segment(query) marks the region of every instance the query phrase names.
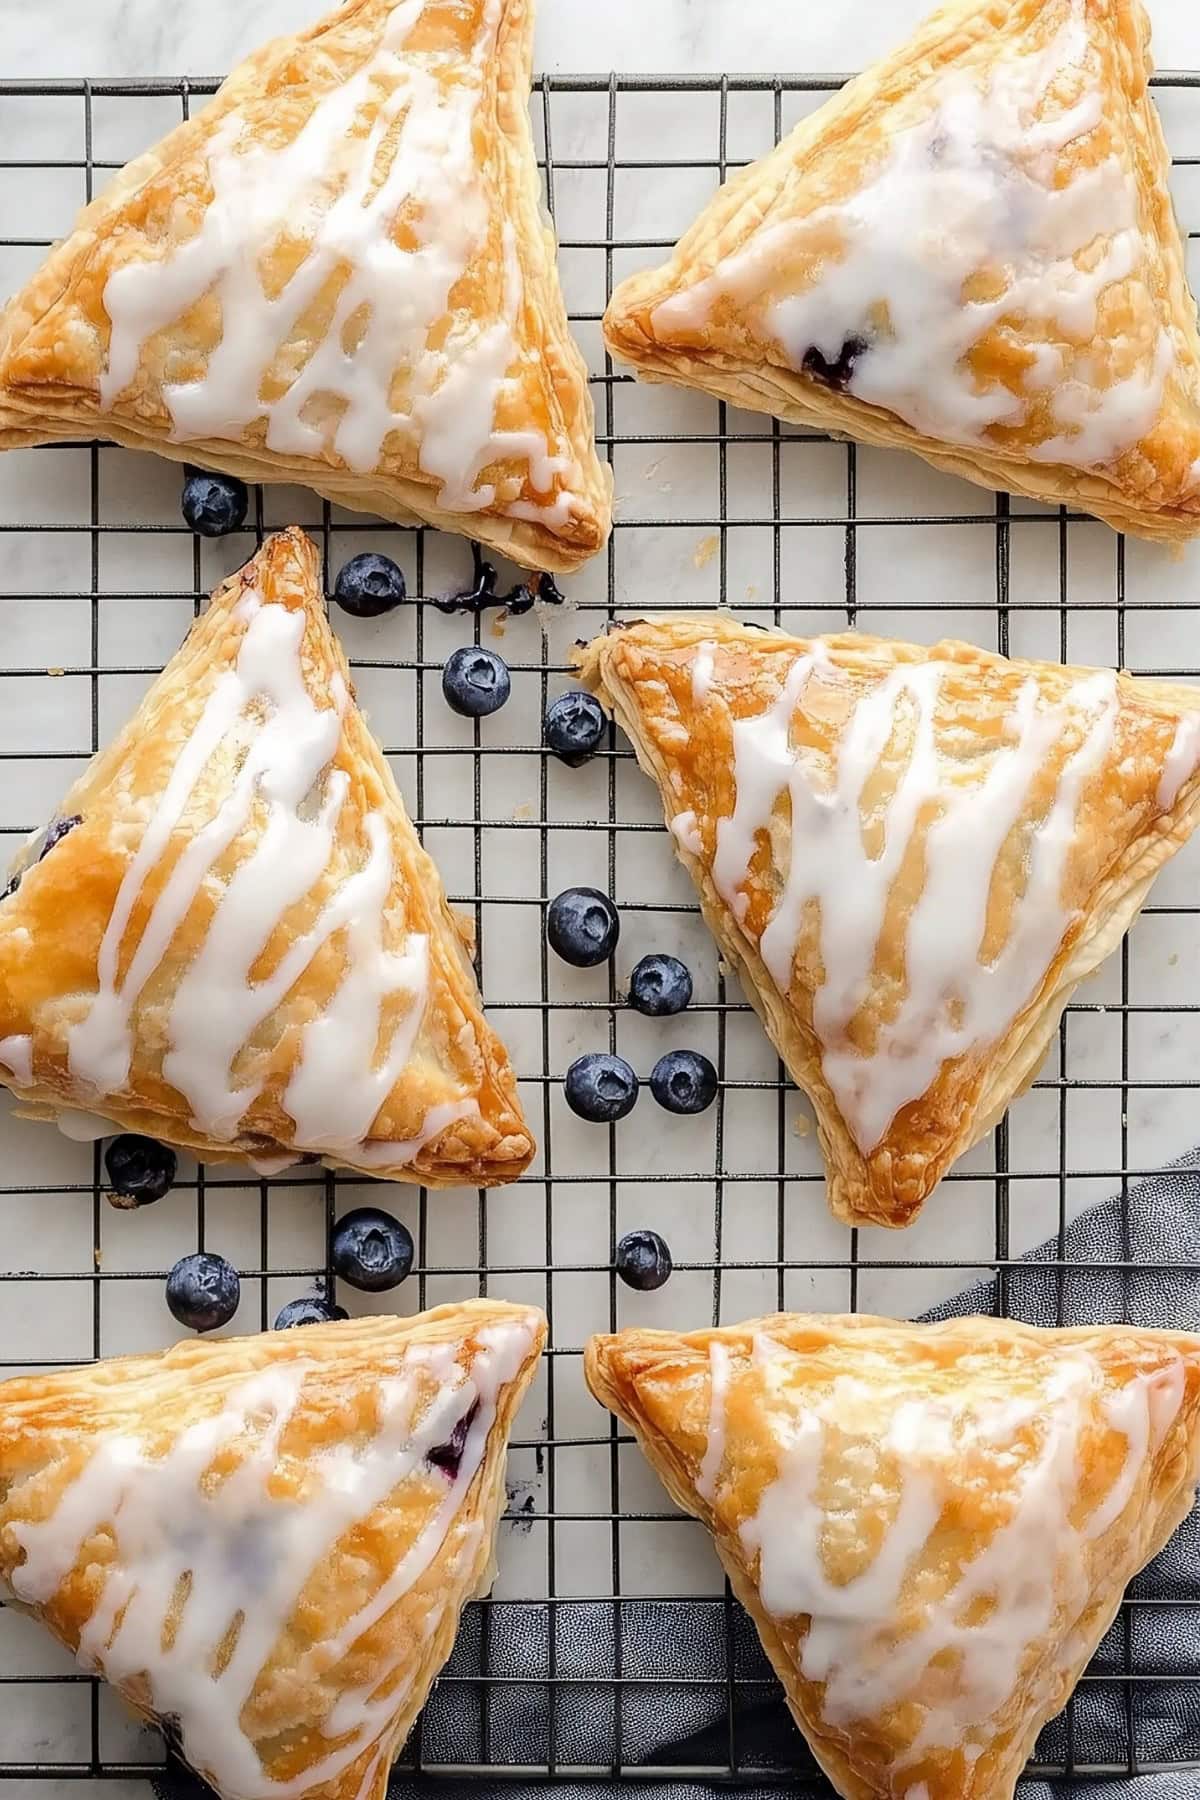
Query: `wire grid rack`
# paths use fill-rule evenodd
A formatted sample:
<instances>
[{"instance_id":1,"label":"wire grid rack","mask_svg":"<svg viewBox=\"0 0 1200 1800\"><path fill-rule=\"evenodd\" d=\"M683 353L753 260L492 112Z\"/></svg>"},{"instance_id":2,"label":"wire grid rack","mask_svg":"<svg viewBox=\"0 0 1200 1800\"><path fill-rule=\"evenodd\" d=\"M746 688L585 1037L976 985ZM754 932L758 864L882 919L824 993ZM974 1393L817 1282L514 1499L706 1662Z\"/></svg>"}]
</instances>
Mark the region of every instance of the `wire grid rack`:
<instances>
[{"instance_id":1,"label":"wire grid rack","mask_svg":"<svg viewBox=\"0 0 1200 1800\"><path fill-rule=\"evenodd\" d=\"M572 317L592 369L599 441L614 463L620 515L608 552L569 586L569 606L520 619L448 618L432 601L464 582L469 558L463 541L384 527L291 490L257 490L250 529L214 546L193 538L179 520L177 469L98 444L50 447L0 459L0 827L15 846L128 713L210 590L272 527L298 520L321 540L329 576L356 549L384 546L406 567L415 603L371 625L336 616L364 700L455 902L475 918L484 996L512 1047L541 1156L516 1189L432 1196L303 1170L269 1182L182 1161L175 1194L148 1214L117 1214L105 1204L100 1147L0 1117L0 1366L11 1371L160 1345L176 1333L161 1297L165 1270L190 1248L218 1248L241 1267L244 1300L231 1330L267 1328L281 1302L323 1275L330 1221L369 1196L408 1220L418 1245L416 1274L397 1294L341 1301L404 1311L483 1290L545 1305L552 1345L514 1441L498 1589L468 1612L457 1650L399 1767L402 1779L457 1775L494 1794L508 1781L666 1780L780 1791L813 1770L699 1529L669 1510L630 1442L584 1395L578 1357L586 1332L634 1322L694 1326L786 1307L911 1315L991 1272L1003 1310L1008 1270L1034 1244L1062 1278L1069 1218L1190 1147L1200 1009L1193 857L1169 870L1134 937L1060 1025L1056 1054L1008 1119L949 1176L921 1222L901 1237L844 1231L826 1218L811 1118L719 964L629 750L615 736L584 771L566 771L539 747L546 700L569 682L568 646L624 611L721 605L804 632L854 625L921 640L956 634L1005 651L1200 677L1193 572L1084 519L973 491L914 464L632 381L605 359L598 324L615 280L665 251L718 180L774 142L839 79L562 78L535 84L534 123ZM0 288L14 288L111 172L217 87L206 79L0 84ZM105 1794L141 1795L164 1751L11 1609L0 1612L0 1795L36 1780L106 1780ZM643 1100L619 1128L582 1127L561 1105L561 1073L580 1048L619 1047L644 1075L662 1049L681 1041L709 1051L722 1077L718 1103L703 1120L673 1121ZM1124 1728L1101 1765L1082 1762L1069 1711L1038 1748L1037 1767L1065 1777L1146 1770L1130 1647L1140 1605L1129 1600L1105 1665L1085 1678L1118 1691ZM622 946L610 971L567 971L546 953L541 910L562 886L591 880L621 904ZM482 726L452 719L438 694L441 660L456 643L499 633L514 674L513 703ZM622 1008L623 976L652 948L676 949L697 971L697 1002L680 1021L646 1022ZM1183 223L1200 224L1200 76L1159 75ZM676 1275L658 1295L629 1294L612 1272L616 1240L635 1224L660 1228L675 1250Z\"/></svg>"}]
</instances>

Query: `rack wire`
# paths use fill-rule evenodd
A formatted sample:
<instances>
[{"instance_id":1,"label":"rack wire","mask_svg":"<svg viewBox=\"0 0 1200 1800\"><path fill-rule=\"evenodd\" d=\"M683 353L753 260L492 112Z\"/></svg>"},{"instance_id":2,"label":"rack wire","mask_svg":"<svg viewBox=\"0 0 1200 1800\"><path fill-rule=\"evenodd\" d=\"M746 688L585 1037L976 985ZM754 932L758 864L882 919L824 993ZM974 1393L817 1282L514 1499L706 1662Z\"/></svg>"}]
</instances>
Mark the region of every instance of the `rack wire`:
<instances>
[{"instance_id":1,"label":"rack wire","mask_svg":"<svg viewBox=\"0 0 1200 1800\"><path fill-rule=\"evenodd\" d=\"M483 725L452 720L436 693L443 656L464 637L493 642L494 616L448 619L434 603L467 572L463 541L381 526L292 490L256 490L250 528L215 546L192 537L178 517L178 470L95 443L45 448L0 458L0 827L16 844L129 711L211 589L274 525L305 523L323 544L328 579L354 550L386 546L408 572L414 604L381 622L334 619L415 818L477 934L484 996L513 1049L540 1159L512 1190L428 1195L302 1170L269 1182L183 1162L173 1196L134 1218L106 1206L100 1150L6 1117L0 1120L0 1367L45 1367L169 1340L162 1280L177 1255L207 1245L239 1263L244 1299L234 1329L267 1328L282 1301L323 1276L330 1221L369 1194L409 1221L418 1245L415 1276L379 1306L403 1311L481 1291L544 1304L552 1327L542 1383L517 1427L498 1590L468 1613L456 1652L399 1767L401 1777L476 1777L479 1794L545 1782L678 1782L789 1793L809 1764L746 1621L730 1598L698 1528L670 1511L628 1439L585 1397L578 1359L586 1332L637 1322L696 1326L785 1307L917 1312L982 1276L995 1275L1000 1308L1021 1254L1050 1237L1044 1268L1065 1281L1068 1220L1093 1199L1120 1192L1189 1146L1200 997L1192 859L1181 858L1097 988L1063 1015L1055 1058L990 1140L950 1174L922 1223L897 1239L846 1231L827 1220L810 1117L719 964L628 749L615 735L585 771L564 771L540 746L546 699L570 681L569 644L623 612L720 605L804 631L858 624L924 639L954 633L1008 651L1200 678L1191 573L1083 518L973 491L906 461L633 382L604 356L598 324L616 278L666 251L715 183L782 137L840 78L541 78L533 112L572 318L591 364L600 444L613 461L621 510L608 552L569 587L569 606L503 624L514 701ZM111 172L217 87L208 79L0 83L0 289L13 289ZM163 1762L162 1746L9 1610L0 1610L0 1793L39 1780L127 1780L131 1797ZM709 1051L722 1079L716 1107L700 1122L649 1115L649 1094L621 1127L581 1126L561 1105L561 1074L579 1048L619 1047L644 1074L663 1047L682 1041ZM1124 1728L1102 1765L1077 1756L1072 1711L1042 1739L1036 1765L1062 1777L1147 1772L1140 1700L1158 1685L1185 1690L1196 1671L1133 1672L1131 1643L1149 1599L1132 1598L1086 1682L1118 1692ZM586 975L555 964L540 929L547 899L579 880L605 887L620 903L624 934L615 969ZM697 971L697 1003L669 1028L622 1007L622 974L650 948L677 949ZM1155 85L1174 142L1179 204L1200 223L1200 75L1162 74ZM635 1224L664 1231L677 1271L659 1295L631 1295L614 1276L615 1244Z\"/></svg>"}]
</instances>

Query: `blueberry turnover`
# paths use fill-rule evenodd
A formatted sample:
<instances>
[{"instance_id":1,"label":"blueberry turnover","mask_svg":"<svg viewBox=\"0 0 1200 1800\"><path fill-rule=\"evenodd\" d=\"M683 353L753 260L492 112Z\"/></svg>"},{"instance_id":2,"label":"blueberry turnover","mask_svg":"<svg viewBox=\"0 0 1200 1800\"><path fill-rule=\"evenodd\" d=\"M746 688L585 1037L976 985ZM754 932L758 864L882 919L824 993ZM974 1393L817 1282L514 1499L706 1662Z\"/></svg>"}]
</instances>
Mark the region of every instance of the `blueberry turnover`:
<instances>
[{"instance_id":1,"label":"blueberry turnover","mask_svg":"<svg viewBox=\"0 0 1200 1800\"><path fill-rule=\"evenodd\" d=\"M603 324L608 349L646 377L696 387L724 401L873 445L913 450L937 468L983 485L1090 512L1124 531L1175 542L1200 532L1200 336L1170 191L1170 160L1150 88L1149 21L1135 0L950 0L893 56L849 83L759 162L732 175L660 269L632 275L616 289Z\"/></svg>"},{"instance_id":2,"label":"blueberry turnover","mask_svg":"<svg viewBox=\"0 0 1200 1800\"><path fill-rule=\"evenodd\" d=\"M189 1340L168 1351L0 1383L0 1588L40 1619L89 1673L104 1676L145 1720L163 1725L174 1750L220 1800L384 1800L389 1770L452 1647L463 1605L490 1585L510 1429L541 1354L546 1322L533 1309L482 1299L409 1318L365 1318L220 1341Z\"/></svg>"},{"instance_id":3,"label":"blueberry turnover","mask_svg":"<svg viewBox=\"0 0 1200 1800\"><path fill-rule=\"evenodd\" d=\"M600 549L610 529L611 475L597 455L586 366L571 336L544 213L527 106L535 9L529 0L347 0L300 34L270 42L236 68L210 102L117 176L6 310L0 338L0 446L97 436L247 480L306 484L335 503L393 521L461 531L533 571L571 571ZM229 527L206 503L195 514L196 529Z\"/></svg>"},{"instance_id":4,"label":"blueberry turnover","mask_svg":"<svg viewBox=\"0 0 1200 1800\"><path fill-rule=\"evenodd\" d=\"M124 732L84 771L60 811L78 822L0 903L0 1077L36 1116L77 1108L113 1122L115 1130L259 1170L312 1157L366 1174L433 1185L490 1185L517 1177L533 1155L508 1057L483 1016L477 987L435 869L408 820L388 765L355 704L347 666L326 620L314 545L294 529L270 539L251 564L223 584Z\"/></svg>"},{"instance_id":5,"label":"blueberry turnover","mask_svg":"<svg viewBox=\"0 0 1200 1800\"><path fill-rule=\"evenodd\" d=\"M738 972L792 1077L811 1097L817 1114L833 1210L846 1223L908 1224L953 1160L991 1129L1036 1071L1072 991L1122 940L1160 867L1187 841L1200 817L1200 691L1192 687L1055 664L1013 661L957 642L925 648L859 634L805 640L743 626L729 616L688 616L633 623L598 639L581 654L583 679L611 710L661 790L676 852L692 877L726 963ZM655 1095L679 1109L707 1103L713 1079L695 1069L685 1082L660 1065Z\"/></svg>"},{"instance_id":6,"label":"blueberry turnover","mask_svg":"<svg viewBox=\"0 0 1200 1800\"><path fill-rule=\"evenodd\" d=\"M674 1503L709 1528L736 1596L751 1614L794 1717L821 1768L846 1800L1011 1800L1041 1727L1060 1711L1112 1622L1127 1583L1163 1546L1193 1506L1200 1463L1200 1338L1124 1327L1046 1331L986 1317L923 1326L870 1318L782 1316L691 1334L636 1329L590 1341L584 1372L596 1398L630 1426Z\"/></svg>"}]
</instances>

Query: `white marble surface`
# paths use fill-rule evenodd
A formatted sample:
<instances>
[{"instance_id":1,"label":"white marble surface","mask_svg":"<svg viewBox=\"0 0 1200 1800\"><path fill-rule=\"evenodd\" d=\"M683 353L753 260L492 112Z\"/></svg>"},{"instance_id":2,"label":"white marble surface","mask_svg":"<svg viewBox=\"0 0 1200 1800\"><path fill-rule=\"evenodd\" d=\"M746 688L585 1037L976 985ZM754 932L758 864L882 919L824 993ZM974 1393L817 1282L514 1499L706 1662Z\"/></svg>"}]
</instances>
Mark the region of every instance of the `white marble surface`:
<instances>
[{"instance_id":1,"label":"white marble surface","mask_svg":"<svg viewBox=\"0 0 1200 1800\"><path fill-rule=\"evenodd\" d=\"M0 691L0 747L26 753L0 766L0 833L14 834L44 818L92 742L92 683L87 673L5 678L4 669L90 669L92 575L99 593L96 691L101 742L117 728L192 616L192 542L178 527L178 476L164 463L105 449L97 460L98 548L93 572L89 452L19 453L0 464ZM1153 911L1130 939L1128 1029L1129 1103L1121 1117L1122 1018L1119 957L1095 980L1068 1028L1068 1073L1110 1085L1070 1091L1060 1111L1057 1057L1010 1119L1011 1248L1018 1253L1054 1229L1061 1197L1069 1214L1113 1191L1113 1168L1159 1166L1200 1136L1194 1093L1143 1085L1195 1072L1200 1019L1152 1009L1171 1000L1200 1001L1200 938L1195 919ZM552 1194L532 1185L488 1201L489 1244L507 1267L540 1266L549 1218L558 1255L586 1268L554 1278L554 1305L567 1344L609 1323L608 1176L604 1135L565 1114L555 1079L573 1056L608 1039L604 1015L568 1006L552 1014L548 1063L530 996L540 993L538 940L524 905L483 907L484 981L540 1122L547 1075L556 1177ZM567 72L843 70L884 49L921 15L924 0L648 0L542 0L537 66ZM996 535L991 525L945 522L989 513L991 498L903 458L865 451L858 457L857 593L864 625L929 642L946 633L996 643ZM722 1103L725 1153L722 1314L733 1319L777 1304L836 1309L848 1303L847 1273L818 1265L847 1256L847 1234L827 1219L807 1107L793 1095L783 1103L782 1162L789 1175L782 1291L774 1268L780 1156L775 1094L735 1085ZM614 453L623 518L613 562L615 600L626 609L718 598L718 455L713 445L662 442L672 431L712 432L716 409L699 397L620 387L600 428L627 439ZM5 7L5 77L217 74L264 37L312 17L310 1L46 0ZM90 1284L64 1278L93 1268L92 1152L0 1113L0 1184L44 1191L0 1197L0 1267L36 1268L62 1280L0 1287L0 1360L86 1358L94 1347ZM1066 531L1068 614L1060 632L1060 533L1021 505L1011 531L1012 650L1110 664L1119 654L1116 541L1104 527L1082 522ZM461 825L472 794L471 734L441 705L436 668L468 627L431 614L424 627L426 741L450 753L429 760L419 796L412 753L415 676L363 669L358 684L412 806L431 822L426 838L460 899L475 890L473 832ZM987 1143L903 1237L866 1235L859 1305L910 1315L962 1284L995 1249L993 1146ZM698 1121L668 1120L647 1098L617 1132L618 1222L661 1229L681 1263L712 1261L715 1184L660 1180L715 1166L715 1111ZM781 458L780 596L789 622L806 631L844 623L846 453L844 447L786 440ZM175 1334L156 1276L198 1239L194 1186L140 1215L100 1209L98 1346L104 1354L159 1345ZM1200 560L1128 546L1123 658L1147 671L1200 665L1200 616L1173 606L1200 593ZM483 885L518 901L535 887L540 759L532 752L482 762ZM771 605L776 534L762 515L772 473L768 447L733 446L727 460L727 597L750 617ZM549 772L548 891L579 881L608 885L608 835L573 827L608 815L606 765ZM623 96L618 109L618 158L716 156L715 97ZM86 1689L39 1687L0 1708L0 1761L87 1759ZM597 314L604 302L605 254L578 244L604 235L604 170L559 170L556 193L564 281L573 312ZM475 1194L444 1194L424 1213L414 1192L397 1189L385 1202L426 1237L429 1303L463 1293L462 1278L438 1273L474 1259L480 1217ZM647 180L642 171L617 170L617 238L671 240L712 190L711 168ZM625 1532L622 1572L630 1591L713 1591L714 1565L695 1532ZM82 195L77 170L0 178L0 236L48 237L65 230ZM543 645L534 618L509 622L501 646L516 668L513 703L485 728L485 742L522 748L538 744ZM718 998L716 956L698 918L628 910L616 980L649 948L677 948L695 968L700 1002ZM314 1183L272 1183L266 1269L319 1264L325 1203ZM0 156L81 156L79 104L0 101ZM662 834L616 836L616 893L621 902L690 902L691 892ZM248 1270L263 1267L259 1189L233 1185L208 1193L204 1241ZM96 157L116 161L144 147L176 117L175 102L96 102ZM682 1268L659 1296L618 1295L619 1322L693 1325L711 1310L711 1274ZM618 1014L617 1045L643 1070L671 1042L716 1052L717 1015L701 1010L670 1027ZM609 1526L556 1527L560 1589L605 1592L610 1564ZM557 158L604 159L608 99L558 95L552 108ZM1157 0L1161 63L1200 66L1200 14L1194 0ZM557 1507L582 1512L609 1488L606 1448L559 1458ZM375 624L336 620L352 657L413 657L412 610ZM545 1529L503 1542L501 1592L530 1597L545 1591ZM12 1614L0 1613L0 1671L57 1672L66 1661ZM726 1067L737 1082L773 1081L776 1063L752 1017L730 1017ZM750 157L771 141L770 97L730 99L728 155ZM604 1430L570 1360L558 1364L555 1425L560 1435ZM247 1279L237 1327L252 1330L303 1282L273 1274ZM105 1697L100 1734L104 1758L152 1759L156 1752ZM1176 151L1200 156L1200 95L1165 94L1162 106ZM657 822L657 800L630 766L619 768L620 820ZM1155 893L1160 907L1195 899L1200 845L1171 866ZM558 1003L604 999L606 980L552 966L549 994ZM448 586L465 561L461 542L433 538L427 550L427 592ZM200 581L207 587L252 548L247 536L203 548ZM276 492L266 498L267 523L320 520L311 496ZM546 653L555 664L595 615L571 613L549 620ZM624 1459L621 1496L626 1507L661 1503L635 1458ZM608 578L603 558L570 587L573 600L604 605ZM41 252L0 251L0 293L25 275ZM1177 181L1184 222L1200 230L1200 171ZM540 1275L494 1277L492 1291L541 1299ZM887 1268L922 1254L958 1265L938 1272ZM110 1800L145 1800L142 1783L97 1785ZM372 541L335 530L333 562ZM416 1281L376 1305L415 1308ZM514 1470L545 1503L528 1452ZM595 323L580 324L580 340L599 369ZM648 255L617 248L618 277ZM385 541L412 572L411 540ZM24 1796L27 1784L0 1780L0 1800ZM147 523L175 528L150 538L122 528ZM762 432L762 421L729 416L729 429ZM538 1400L525 1412L523 1435L538 1434ZM915 526L871 523L911 513ZM786 96L785 125L805 103Z\"/></svg>"},{"instance_id":2,"label":"white marble surface","mask_svg":"<svg viewBox=\"0 0 1200 1800\"><path fill-rule=\"evenodd\" d=\"M553 72L662 71L727 72L848 70L886 51L929 10L927 0L830 0L825 4L761 0L542 0L538 20L537 68ZM43 0L43 4L5 7L5 73L9 76L83 74L97 77L176 73L203 75L224 72L234 60L273 33L297 29L314 16L309 0L263 0L251 7L234 0L206 0L206 4L177 4L162 0ZM1153 0L1156 56L1162 68L1200 65L1200 21L1193 0Z\"/></svg>"}]
</instances>

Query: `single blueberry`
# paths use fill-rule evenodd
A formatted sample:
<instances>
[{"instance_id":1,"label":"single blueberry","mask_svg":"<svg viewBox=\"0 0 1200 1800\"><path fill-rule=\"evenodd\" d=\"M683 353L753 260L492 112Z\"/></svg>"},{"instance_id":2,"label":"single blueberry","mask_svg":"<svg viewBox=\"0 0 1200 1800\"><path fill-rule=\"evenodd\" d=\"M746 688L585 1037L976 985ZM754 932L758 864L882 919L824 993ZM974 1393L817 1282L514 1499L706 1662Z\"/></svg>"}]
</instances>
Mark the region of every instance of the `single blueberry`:
<instances>
[{"instance_id":1,"label":"single blueberry","mask_svg":"<svg viewBox=\"0 0 1200 1800\"><path fill-rule=\"evenodd\" d=\"M168 1307L178 1322L200 1333L211 1331L229 1322L237 1310L240 1297L240 1281L236 1270L221 1256L205 1251L184 1257L176 1263L167 1277L166 1296Z\"/></svg>"},{"instance_id":2,"label":"single blueberry","mask_svg":"<svg viewBox=\"0 0 1200 1800\"><path fill-rule=\"evenodd\" d=\"M184 519L191 530L205 537L221 537L239 529L246 519L248 507L248 492L244 483L235 477L224 474L195 470L188 473L182 490L181 505Z\"/></svg>"},{"instance_id":3,"label":"single blueberry","mask_svg":"<svg viewBox=\"0 0 1200 1800\"><path fill-rule=\"evenodd\" d=\"M856 363L869 349L868 341L856 335L845 340L837 357L829 361L816 345L808 349L802 359L802 371L823 384L841 392L846 390L853 375Z\"/></svg>"},{"instance_id":4,"label":"single blueberry","mask_svg":"<svg viewBox=\"0 0 1200 1800\"><path fill-rule=\"evenodd\" d=\"M685 964L670 955L654 954L642 958L632 971L629 988L629 1004L635 1010L649 1017L671 1016L684 1011L691 1002L693 991L692 977Z\"/></svg>"},{"instance_id":5,"label":"single blueberry","mask_svg":"<svg viewBox=\"0 0 1200 1800\"><path fill-rule=\"evenodd\" d=\"M580 1117L596 1123L611 1123L623 1118L633 1109L638 1097L638 1082L635 1070L623 1059L610 1053L588 1053L574 1060L566 1072L563 1094L570 1109Z\"/></svg>"},{"instance_id":6,"label":"single blueberry","mask_svg":"<svg viewBox=\"0 0 1200 1800\"><path fill-rule=\"evenodd\" d=\"M344 1215L333 1228L330 1249L331 1264L338 1275L356 1288L372 1292L388 1290L401 1284L411 1271L415 1255L413 1239L406 1227L386 1211L364 1206Z\"/></svg>"},{"instance_id":7,"label":"single blueberry","mask_svg":"<svg viewBox=\"0 0 1200 1800\"><path fill-rule=\"evenodd\" d=\"M441 1470L452 1482L457 1478L470 1429L479 1411L479 1401L475 1400L456 1424L448 1440L430 1450L427 1455L427 1461L433 1466Z\"/></svg>"},{"instance_id":8,"label":"single blueberry","mask_svg":"<svg viewBox=\"0 0 1200 1800\"><path fill-rule=\"evenodd\" d=\"M617 1274L629 1286L639 1291L653 1291L663 1286L673 1271L673 1260L667 1244L659 1234L649 1229L641 1229L629 1233L622 1238L617 1246L615 1264Z\"/></svg>"},{"instance_id":9,"label":"single blueberry","mask_svg":"<svg viewBox=\"0 0 1200 1800\"><path fill-rule=\"evenodd\" d=\"M121 1209L133 1209L160 1200L174 1184L177 1168L176 1154L171 1148L145 1136L130 1134L121 1134L113 1138L105 1150L104 1160L111 1191L109 1197L112 1204Z\"/></svg>"},{"instance_id":10,"label":"single blueberry","mask_svg":"<svg viewBox=\"0 0 1200 1800\"><path fill-rule=\"evenodd\" d=\"M342 1307L333 1304L320 1294L300 1296L284 1304L274 1322L274 1329L279 1330L348 1319L349 1315Z\"/></svg>"},{"instance_id":11,"label":"single blueberry","mask_svg":"<svg viewBox=\"0 0 1200 1800\"><path fill-rule=\"evenodd\" d=\"M651 1073L650 1086L655 1099L667 1110L679 1114L695 1114L704 1111L715 1099L718 1088L717 1072L710 1060L702 1054L688 1050L673 1050L661 1057Z\"/></svg>"},{"instance_id":12,"label":"single blueberry","mask_svg":"<svg viewBox=\"0 0 1200 1800\"><path fill-rule=\"evenodd\" d=\"M406 576L390 557L372 552L364 552L351 557L339 571L335 582L334 599L351 617L372 618L388 612L406 600Z\"/></svg>"},{"instance_id":13,"label":"single blueberry","mask_svg":"<svg viewBox=\"0 0 1200 1800\"><path fill-rule=\"evenodd\" d=\"M465 646L453 652L444 665L442 683L444 696L448 705L457 713L468 718L481 718L495 713L507 702L511 691L511 677L506 663L496 652L482 646Z\"/></svg>"},{"instance_id":14,"label":"single blueberry","mask_svg":"<svg viewBox=\"0 0 1200 1800\"><path fill-rule=\"evenodd\" d=\"M572 888L562 892L550 902L547 913L546 930L549 946L565 961L575 967L595 967L611 957L619 940L620 922L616 907L609 896L594 888Z\"/></svg>"},{"instance_id":15,"label":"single blueberry","mask_svg":"<svg viewBox=\"0 0 1200 1800\"><path fill-rule=\"evenodd\" d=\"M579 767L593 755L603 740L607 722L601 704L589 693L579 690L562 694L551 703L545 715L544 734L547 747L568 766Z\"/></svg>"}]
</instances>

